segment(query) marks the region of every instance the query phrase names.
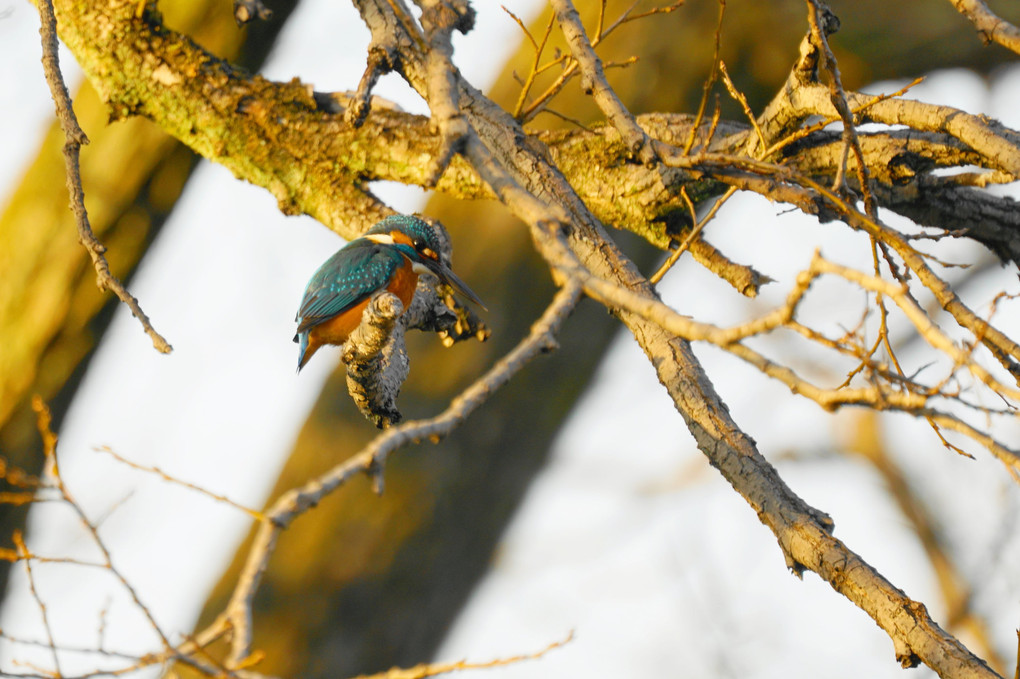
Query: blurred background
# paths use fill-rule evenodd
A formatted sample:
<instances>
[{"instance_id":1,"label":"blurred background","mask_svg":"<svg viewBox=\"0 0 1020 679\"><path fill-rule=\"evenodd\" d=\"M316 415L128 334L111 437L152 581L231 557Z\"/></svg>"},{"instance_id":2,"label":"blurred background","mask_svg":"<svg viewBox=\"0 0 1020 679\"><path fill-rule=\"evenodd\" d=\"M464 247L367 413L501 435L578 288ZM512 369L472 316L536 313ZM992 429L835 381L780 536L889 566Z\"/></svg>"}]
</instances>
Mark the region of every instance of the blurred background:
<instances>
[{"instance_id":1,"label":"blurred background","mask_svg":"<svg viewBox=\"0 0 1020 679\"><path fill-rule=\"evenodd\" d=\"M770 533L702 457L638 347L599 306L585 301L565 327L559 352L538 360L443 443L404 450L391 457L381 498L358 478L285 532L257 601L256 644L267 656L258 669L278 676L351 676L434 659L483 661L537 651L572 634L572 641L540 658L488 671L503 676L809 676L820 672L890 676L900 673L890 640L860 611L812 574L792 578ZM63 478L112 551L113 561L172 640L197 630L224 607L252 521L241 511L118 462L99 446L254 508L358 451L377 431L353 408L334 352L323 352L296 376L293 314L310 273L343 242L312 219L281 216L271 195L194 156L143 119L107 123L107 114L66 51L60 59L90 144L82 153L83 177L90 217L115 269L175 350L160 356L126 309L100 294L71 222L52 106L39 63L38 15L30 3L0 0L0 149L0 454L22 469L40 473L42 448L28 401L38 393L54 408ZM924 422L852 411L829 415L710 346L696 351L737 420L798 494L835 518L836 534L1003 674L1013 670L1020 611L1020 492L1001 466L979 449L973 461L945 449ZM495 203L465 204L404 187L378 184L376 191L395 209L439 217L453 234L456 271L487 301L491 340L444 349L432 335L410 338L411 377L399 401L406 417L432 416L520 339L554 290L524 228ZM986 46L948 2L904 3L832 2L844 25L833 41L846 86L890 93L916 75L931 74L910 96L990 115L1020 128L1020 73L1005 50ZM777 306L816 248L841 263L871 269L867 239L753 197L736 196L704 235L727 255L776 279L756 300L746 299L686 257L661 283L662 297L681 312L713 323L739 323ZM166 25L189 34L211 52L281 81L296 77L322 91L353 89L363 69L368 35L352 6L324 0L272 3L273 21L239 31L224 0L182 0L161 5ZM621 26L599 49L604 60L640 59L609 78L632 111L694 111L710 68L718 3L690 0L677 12ZM67 676L124 664L92 649L140 654L159 648L158 638L120 583L103 570L42 562L32 569ZM782 85L807 26L803 2L729 0L722 38L722 58L756 111ZM477 28L456 40L456 62L469 80L510 108L533 54L516 23L495 3L477 2ZM52 667L39 609L22 567L0 564L0 673ZM97 560L96 548L66 505L0 506L0 546L21 526L37 555ZM946 241L931 245L940 258L974 266L943 271L982 315L998 291L1017 292L1015 265L1003 268L976 244ZM818 286L806 310L823 330L854 326L865 296L835 284ZM759 347L828 383L839 384L848 368L779 334ZM586 125L600 116L574 84L552 106ZM397 77L387 76L375 92L416 113L428 109ZM508 0L504 5L540 33L549 17L542 1ZM645 271L652 271L663 255L625 233L619 242ZM919 342L901 328L900 358L915 367L928 361ZM997 319L1005 332L1020 337L1015 303L1000 301ZM530 125L537 130L571 125L545 113ZM587 25L594 25L598 2L577 2ZM617 17L630 3L612 1L607 16ZM995 7L1016 22L1020 9Z\"/></svg>"}]
</instances>

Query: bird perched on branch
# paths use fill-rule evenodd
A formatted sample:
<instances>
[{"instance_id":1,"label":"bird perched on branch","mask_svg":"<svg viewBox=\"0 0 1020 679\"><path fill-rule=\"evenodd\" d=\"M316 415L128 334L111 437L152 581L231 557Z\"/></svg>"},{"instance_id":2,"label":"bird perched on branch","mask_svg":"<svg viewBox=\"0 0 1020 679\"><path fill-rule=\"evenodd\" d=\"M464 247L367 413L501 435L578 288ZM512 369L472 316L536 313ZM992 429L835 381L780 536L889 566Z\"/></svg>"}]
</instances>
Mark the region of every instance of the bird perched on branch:
<instances>
[{"instance_id":1,"label":"bird perched on branch","mask_svg":"<svg viewBox=\"0 0 1020 679\"><path fill-rule=\"evenodd\" d=\"M298 371L302 368L323 344L342 345L361 321L364 310L374 296L387 291L397 296L406 311L414 295L420 273L431 273L468 299L484 308L480 298L441 261L439 238L431 225L415 216L395 215L383 219L362 236L351 241L332 256L319 268L308 283L296 319L298 326L294 341L299 343Z\"/></svg>"}]
</instances>

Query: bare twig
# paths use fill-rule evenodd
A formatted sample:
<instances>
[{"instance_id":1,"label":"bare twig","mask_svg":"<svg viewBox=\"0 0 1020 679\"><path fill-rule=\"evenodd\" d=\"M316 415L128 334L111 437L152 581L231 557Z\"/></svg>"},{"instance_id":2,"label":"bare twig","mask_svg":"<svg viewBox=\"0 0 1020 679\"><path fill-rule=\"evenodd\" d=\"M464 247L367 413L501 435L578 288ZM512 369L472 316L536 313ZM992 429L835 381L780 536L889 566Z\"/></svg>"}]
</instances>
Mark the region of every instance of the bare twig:
<instances>
[{"instance_id":1,"label":"bare twig","mask_svg":"<svg viewBox=\"0 0 1020 679\"><path fill-rule=\"evenodd\" d=\"M173 646L156 621L148 607L142 602L136 589L113 564L112 556L94 524L90 521L81 507L74 499L60 474L57 456L57 437L50 427L52 418L49 409L40 397L35 396L31 404L37 415L39 431L43 439L49 477L62 498L77 516L90 535L93 542L103 556L104 567L111 572L129 594L137 607L143 614L162 642L165 650L169 651Z\"/></svg>"},{"instance_id":2,"label":"bare twig","mask_svg":"<svg viewBox=\"0 0 1020 679\"><path fill-rule=\"evenodd\" d=\"M536 41L522 21L505 7L502 8L516 21L530 41L535 52L534 57L528 75L523 84L512 114L514 118L520 121L523 120L522 111L530 91L539 72L539 67L544 48L550 36L555 17L551 15L540 40Z\"/></svg>"},{"instance_id":3,"label":"bare twig","mask_svg":"<svg viewBox=\"0 0 1020 679\"><path fill-rule=\"evenodd\" d=\"M158 467L143 465L132 461L122 456L108 446L100 446L93 449L96 451L106 453L122 464L134 469L159 476L163 480L173 484L179 485L205 496L215 501L224 503L241 511L256 520L260 521L265 519L264 515L258 511L240 504L220 494L215 493L194 484L177 478L167 473Z\"/></svg>"},{"instance_id":4,"label":"bare twig","mask_svg":"<svg viewBox=\"0 0 1020 679\"><path fill-rule=\"evenodd\" d=\"M77 225L79 240L87 249L97 273L97 284L100 290L111 290L131 310L153 342L154 347L161 353L171 353L172 347L153 327L137 301L111 272L104 255L105 247L93 234L85 207L79 164L80 146L89 142L80 127L74 114L70 98L60 72L58 59L56 21L51 0L39 0L38 7L40 12L44 70L66 140L63 150L72 210Z\"/></svg>"},{"instance_id":5,"label":"bare twig","mask_svg":"<svg viewBox=\"0 0 1020 679\"><path fill-rule=\"evenodd\" d=\"M48 610L40 595L36 586L32 566L32 556L25 543L21 531L15 531L12 536L19 558L24 562L30 593L40 612L47 640L47 644L50 651L54 665L54 676L58 678L62 675L59 656L48 614Z\"/></svg>"},{"instance_id":6,"label":"bare twig","mask_svg":"<svg viewBox=\"0 0 1020 679\"><path fill-rule=\"evenodd\" d=\"M423 679L441 674L467 670L482 669L487 669L506 666L541 658L551 651L562 647L573 641L573 631L564 639L553 642L536 652L481 662L469 662L465 660L445 663L422 664L408 668L395 667L387 671L371 675L362 675L356 679Z\"/></svg>"},{"instance_id":7,"label":"bare twig","mask_svg":"<svg viewBox=\"0 0 1020 679\"><path fill-rule=\"evenodd\" d=\"M703 218L698 221L695 206L683 188L682 194L688 204L692 220L692 228L678 247L649 279L650 283L657 284L662 278L675 264L683 254L699 236L705 225L714 218L720 208L736 193L736 189L731 187L717 200Z\"/></svg>"},{"instance_id":8,"label":"bare twig","mask_svg":"<svg viewBox=\"0 0 1020 679\"><path fill-rule=\"evenodd\" d=\"M562 66L562 71L555 81L551 84L522 111L518 118L521 122L529 121L542 111L551 99L557 95L562 89L578 72L580 65L578 61L569 55L564 54L537 68L536 75L540 74L557 66ZM600 29L604 23L605 15L605 3L601 4L598 24L600 32L593 37L590 42L592 48L596 47L619 27L632 21L662 13L669 13L676 10L683 4L682 0L671 5L652 9L636 15L632 14L636 2L604 30Z\"/></svg>"},{"instance_id":9,"label":"bare twig","mask_svg":"<svg viewBox=\"0 0 1020 679\"><path fill-rule=\"evenodd\" d=\"M684 154L688 154L691 150L704 117L710 93L718 77L719 71L722 27L726 6L725 0L719 0L719 12L715 34L714 47L711 70L708 77L703 85L702 95L689 136L683 150ZM709 143L711 140L711 135L709 135ZM716 110L718 111L718 101Z\"/></svg>"},{"instance_id":10,"label":"bare twig","mask_svg":"<svg viewBox=\"0 0 1020 679\"><path fill-rule=\"evenodd\" d=\"M602 63L589 40L576 10L570 0L551 0L557 19L575 59L580 66L582 77L582 89L593 96L596 103L620 134L628 149L645 164L653 164L656 159L655 151L647 135L621 101L606 79Z\"/></svg>"},{"instance_id":11,"label":"bare twig","mask_svg":"<svg viewBox=\"0 0 1020 679\"><path fill-rule=\"evenodd\" d=\"M808 0L808 16L812 35L824 54L823 64L829 76L830 97L843 123L843 135L846 146L851 149L857 162L856 167L860 187L863 195L866 214L877 220L877 208L871 188L868 170L856 131L856 124L847 99L835 57L828 43L827 35L836 29L830 25L836 20L829 9L819 0Z\"/></svg>"},{"instance_id":12,"label":"bare twig","mask_svg":"<svg viewBox=\"0 0 1020 679\"><path fill-rule=\"evenodd\" d=\"M727 90L733 99L738 102L752 126L757 136L759 143L755 155L759 156L763 155L766 145L765 139L761 129L751 109L746 97L737 88L730 77L724 62L720 60L718 63L718 69L721 74ZM748 146L753 149L753 144Z\"/></svg>"},{"instance_id":13,"label":"bare twig","mask_svg":"<svg viewBox=\"0 0 1020 679\"><path fill-rule=\"evenodd\" d=\"M949 0L955 8L972 22L986 44L991 41L995 42L1020 55L1020 29L995 14L983 0Z\"/></svg>"}]
</instances>

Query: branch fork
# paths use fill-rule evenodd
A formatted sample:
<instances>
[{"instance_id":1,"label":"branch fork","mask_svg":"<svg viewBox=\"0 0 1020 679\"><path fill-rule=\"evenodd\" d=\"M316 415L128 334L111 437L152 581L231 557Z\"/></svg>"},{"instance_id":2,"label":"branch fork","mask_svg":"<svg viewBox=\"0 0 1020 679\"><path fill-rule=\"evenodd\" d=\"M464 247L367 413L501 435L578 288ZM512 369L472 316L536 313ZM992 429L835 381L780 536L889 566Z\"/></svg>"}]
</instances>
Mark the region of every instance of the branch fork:
<instances>
[{"instance_id":1,"label":"branch fork","mask_svg":"<svg viewBox=\"0 0 1020 679\"><path fill-rule=\"evenodd\" d=\"M920 660L947 677L965 666L972 676L994 677L985 664L933 622L924 607L911 600L831 534L832 522L797 496L734 420L692 351L689 341L718 339L725 348L825 407L868 404L869 397L882 408L916 404L921 395L899 389L847 388L828 393L799 379L791 370L749 350L740 340L782 323L795 323L792 305L748 328L722 329L696 323L664 305L554 163L541 139L527 138L518 122L466 82L452 64L451 30L461 29L454 9L468 4L422 0L422 28L412 19L403 0L355 0L380 52L363 77L359 95L366 100L380 69L395 68L428 101L442 140L430 178L441 177L453 157L460 153L478 179L528 225L539 250L564 288L520 351L509 355L437 418L392 426L358 455L279 499L263 522L226 618L235 622L231 668L241 667L251 653L251 603L280 529L356 474L378 475L389 452L413 440L444 436L518 369L520 362L551 346L550 326L558 326L583 290L620 318L650 359L661 382L705 455L773 532L789 565L796 572L811 569L875 620L892 638L897 658L912 665ZM614 95L570 0L554 0L555 13L593 98L630 150L643 161L689 170L689 175L791 204L807 213L838 218L888 247L949 314L1017 376L1020 348L971 311L900 233L877 220L870 207L861 213L825 180L788 164L781 165L733 153L720 153L710 144L693 156L666 142L649 143L649 136ZM865 166L857 151L862 139L852 130L856 118L911 125L914 129L960 140L980 163L1014 175L1020 174L1016 140L987 122L959 115L930 116L933 108L902 101L878 101L842 90L826 41L826 20L821 3L809 0L812 31L786 87L759 120L763 138L775 152L783 134L797 130L813 112L847 122L843 145ZM411 323L418 313L414 305L404 312L382 295L370 305L364 343ZM908 288L886 288L878 277L857 281L914 309ZM374 360L385 354L385 342L378 349L345 348L345 356ZM818 64L829 68L829 89L818 82ZM868 379L885 367L868 364Z\"/></svg>"}]
</instances>

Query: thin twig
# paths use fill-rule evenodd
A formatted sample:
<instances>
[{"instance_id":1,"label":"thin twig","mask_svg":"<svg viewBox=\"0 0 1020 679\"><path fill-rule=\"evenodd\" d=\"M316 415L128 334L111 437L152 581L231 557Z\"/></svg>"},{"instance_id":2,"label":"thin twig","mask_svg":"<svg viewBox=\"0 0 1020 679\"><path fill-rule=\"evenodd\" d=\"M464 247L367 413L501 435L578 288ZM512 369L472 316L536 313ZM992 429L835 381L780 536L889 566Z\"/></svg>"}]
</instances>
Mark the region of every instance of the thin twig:
<instances>
[{"instance_id":1,"label":"thin twig","mask_svg":"<svg viewBox=\"0 0 1020 679\"><path fill-rule=\"evenodd\" d=\"M689 136L683 148L684 155L689 154L693 146L705 114L710 93L718 77L720 62L722 25L725 14L726 4L725 0L719 0L719 11L715 33L714 48L710 73L704 84L702 94Z\"/></svg>"},{"instance_id":2,"label":"thin twig","mask_svg":"<svg viewBox=\"0 0 1020 679\"><path fill-rule=\"evenodd\" d=\"M827 24L829 10L817 0L807 0L809 21L813 35L824 55L824 67L828 73L832 102L843 121L843 134L846 145L854 153L859 184L864 199L865 211L872 219L877 219L877 206L870 184L870 178L863 152L856 131L856 124L848 102L834 54L829 46L827 37L828 29Z\"/></svg>"},{"instance_id":3,"label":"thin twig","mask_svg":"<svg viewBox=\"0 0 1020 679\"><path fill-rule=\"evenodd\" d=\"M682 188L682 195L692 216L692 228L676 250L672 252L665 262L649 279L650 283L657 284L662 278L675 264L683 254L699 236L705 225L714 218L718 211L736 192L736 188L730 187L714 204L701 220L697 219L695 207L686 192L686 188Z\"/></svg>"},{"instance_id":4,"label":"thin twig","mask_svg":"<svg viewBox=\"0 0 1020 679\"><path fill-rule=\"evenodd\" d=\"M34 396L32 402L32 406L37 415L37 426L43 440L48 474L60 495L77 516L90 535L93 542L102 554L105 568L110 571L126 590L138 608L143 614L160 639L166 651L172 650L173 646L158 624L149 608L143 603L137 591L115 566L108 548L100 536L97 528L88 518L81 506L74 500L60 473L57 454L57 437L51 428L52 415L40 396Z\"/></svg>"},{"instance_id":5,"label":"thin twig","mask_svg":"<svg viewBox=\"0 0 1020 679\"><path fill-rule=\"evenodd\" d=\"M763 156L766 146L765 139L757 120L752 111L746 97L736 86L730 77L724 62L721 59L718 63L718 69L721 74L727 90L731 96L741 107L745 115L748 119L757 135L759 142L758 149L754 156L759 157Z\"/></svg>"},{"instance_id":6,"label":"thin twig","mask_svg":"<svg viewBox=\"0 0 1020 679\"><path fill-rule=\"evenodd\" d=\"M504 7L503 9L514 18L524 31L533 46L535 53L528 75L523 84L519 96L512 113L513 117L519 121L523 120L522 111L529 93L539 72L539 64L554 23L554 15L550 16L540 41L535 40L519 18Z\"/></svg>"},{"instance_id":7,"label":"thin twig","mask_svg":"<svg viewBox=\"0 0 1020 679\"><path fill-rule=\"evenodd\" d=\"M655 162L656 158L654 147L647 135L624 105L606 79L603 65L587 36L579 16L571 0L551 0L559 24L573 55L581 70L582 78L582 89L593 96L596 103L617 131L632 154L647 165Z\"/></svg>"},{"instance_id":8,"label":"thin twig","mask_svg":"<svg viewBox=\"0 0 1020 679\"><path fill-rule=\"evenodd\" d=\"M579 120L546 106L541 109L540 113L543 113L551 115L572 124L585 131L592 132L592 129Z\"/></svg>"},{"instance_id":9,"label":"thin twig","mask_svg":"<svg viewBox=\"0 0 1020 679\"><path fill-rule=\"evenodd\" d=\"M79 161L80 147L89 141L78 124L68 92L59 68L57 45L56 21L51 0L40 0L38 6L41 18L40 32L42 39L44 72L66 140L63 150L71 208L75 218L79 239L89 253L97 274L97 285L101 291L110 290L124 303L139 320L158 351L162 353L171 353L172 347L154 328L137 301L111 272L105 256L105 247L95 236L91 228L84 202L84 192L82 186Z\"/></svg>"},{"instance_id":10,"label":"thin twig","mask_svg":"<svg viewBox=\"0 0 1020 679\"><path fill-rule=\"evenodd\" d=\"M108 446L100 446L93 449L96 451L106 453L122 464L137 470L156 475L165 481L187 488L211 499L231 506L245 513L257 521L264 521L266 518L262 512L243 505L230 499L223 495L215 493L197 485L177 478L167 473L158 467L143 465L132 461L120 455Z\"/></svg>"},{"instance_id":11,"label":"thin twig","mask_svg":"<svg viewBox=\"0 0 1020 679\"><path fill-rule=\"evenodd\" d=\"M562 66L562 71L555 81L551 84L526 107L518 117L521 122L526 122L532 119L543 110L549 101L558 94L567 83L577 74L580 65L577 60L564 53L536 70L537 75L557 66ZM595 48L621 26L635 20L662 13L669 13L679 8L684 3L680 1L668 6L657 8L635 15L630 14L637 4L636 0L619 18L591 39L591 47ZM599 23L600 28L604 21L604 14L600 12Z\"/></svg>"},{"instance_id":12,"label":"thin twig","mask_svg":"<svg viewBox=\"0 0 1020 679\"><path fill-rule=\"evenodd\" d=\"M30 593L40 612L47 641L47 645L51 653L54 666L54 677L61 677L60 661L49 617L48 610L37 589L31 563L32 555L25 543L21 531L15 530L12 536L17 552L24 564Z\"/></svg>"},{"instance_id":13,"label":"thin twig","mask_svg":"<svg viewBox=\"0 0 1020 679\"><path fill-rule=\"evenodd\" d=\"M562 647L573 641L573 631L566 638L550 643L544 648L536 652L481 662L469 662L465 660L446 663L420 664L409 668L395 667L386 671L371 675L362 675L355 679L423 679L434 676L459 671L479 669L488 669L516 664L530 660L539 659L551 651Z\"/></svg>"}]
</instances>

